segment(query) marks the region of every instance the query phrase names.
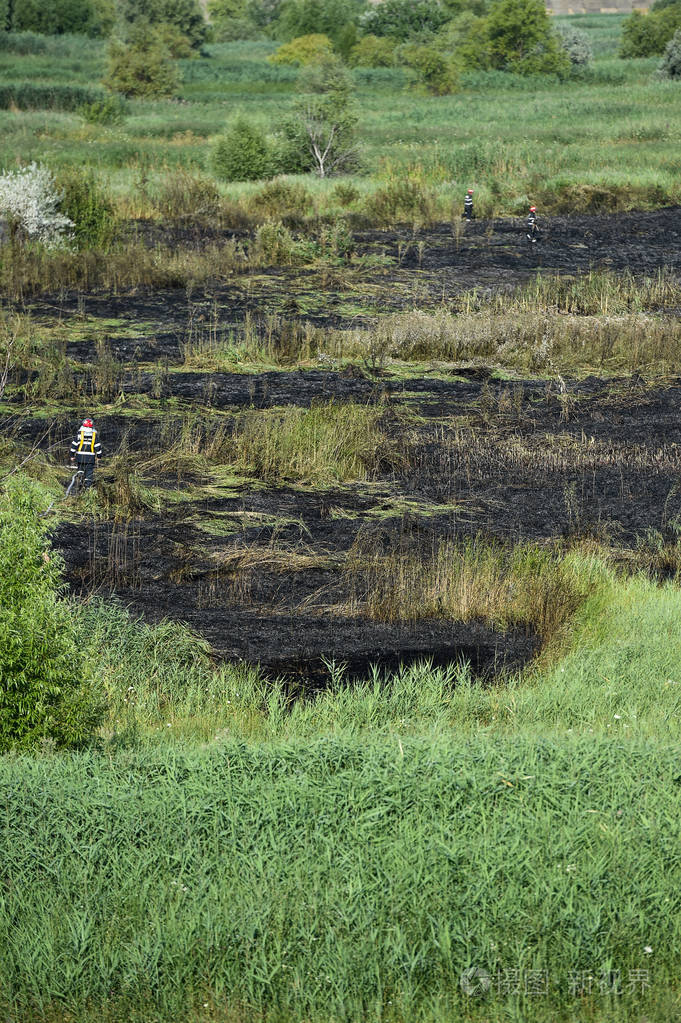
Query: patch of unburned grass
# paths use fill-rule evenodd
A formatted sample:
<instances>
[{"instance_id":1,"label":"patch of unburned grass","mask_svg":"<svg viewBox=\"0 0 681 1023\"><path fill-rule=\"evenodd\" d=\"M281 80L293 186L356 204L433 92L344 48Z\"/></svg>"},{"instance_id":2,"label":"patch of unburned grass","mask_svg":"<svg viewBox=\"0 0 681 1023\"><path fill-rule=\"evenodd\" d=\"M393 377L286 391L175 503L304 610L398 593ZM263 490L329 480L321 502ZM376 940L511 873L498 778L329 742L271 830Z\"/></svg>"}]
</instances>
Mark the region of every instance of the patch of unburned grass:
<instances>
[{"instance_id":1,"label":"patch of unburned grass","mask_svg":"<svg viewBox=\"0 0 681 1023\"><path fill-rule=\"evenodd\" d=\"M560 552L529 545L516 545L510 549L478 538L459 542L440 542L429 550L404 537L394 549L386 551L382 539L372 542L371 533L360 533L349 554L345 569L354 591L352 606L376 620L413 622L422 619L446 618L455 621L485 621L501 629L521 625L535 628L545 644L561 633L597 582L598 574L589 560L573 555L563 558Z\"/></svg>"},{"instance_id":2,"label":"patch of unburned grass","mask_svg":"<svg viewBox=\"0 0 681 1023\"><path fill-rule=\"evenodd\" d=\"M572 372L638 372L662 374L678 371L681 364L681 330L677 316L670 312L681 300L681 286L673 274L662 274L654 279L637 282L611 275L564 280L560 278L542 278L510 297L481 300L474 292L457 300L458 312L445 309L392 314L379 318L372 329L329 334L328 349L334 356L359 357L370 367L384 369L392 359L410 363L429 359L468 362L483 362L529 373ZM321 350L327 350L323 340L317 340Z\"/></svg>"},{"instance_id":3,"label":"patch of unburned grass","mask_svg":"<svg viewBox=\"0 0 681 1023\"><path fill-rule=\"evenodd\" d=\"M380 472L390 471L404 457L381 426L385 412L381 407L331 401L313 405L308 409L290 408L268 412L245 412L236 417L232 440L235 464L239 470L266 480L295 479L315 482L361 480L370 479Z\"/></svg>"}]
</instances>

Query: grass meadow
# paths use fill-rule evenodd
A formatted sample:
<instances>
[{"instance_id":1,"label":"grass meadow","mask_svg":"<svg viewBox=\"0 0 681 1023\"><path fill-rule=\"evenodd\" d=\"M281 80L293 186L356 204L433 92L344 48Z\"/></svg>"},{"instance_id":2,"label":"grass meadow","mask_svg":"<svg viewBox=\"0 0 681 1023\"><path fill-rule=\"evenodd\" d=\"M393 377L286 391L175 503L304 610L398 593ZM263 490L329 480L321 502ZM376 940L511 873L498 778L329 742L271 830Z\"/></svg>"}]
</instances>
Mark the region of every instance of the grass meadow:
<instances>
[{"instance_id":1,"label":"grass meadow","mask_svg":"<svg viewBox=\"0 0 681 1023\"><path fill-rule=\"evenodd\" d=\"M5 757L0 766L3 805L12 808L2 831L0 998L8 1018L40 1020L589 1020L677 1019L680 886L678 721L681 704L681 597L675 585L656 586L642 577L621 578L586 553L571 560L571 569L590 589L571 631L529 675L483 689L463 669L433 670L426 664L350 687L338 669L328 690L307 701L290 702L283 687L263 684L252 669L212 669L206 650L180 626L143 627L114 606L92 603L77 612L111 704L98 753ZM486 970L490 990L462 991L461 974L468 969Z\"/></svg>"},{"instance_id":2,"label":"grass meadow","mask_svg":"<svg viewBox=\"0 0 681 1023\"><path fill-rule=\"evenodd\" d=\"M591 68L565 83L542 76L525 79L499 72L463 74L460 92L436 98L414 90L401 69L359 69L354 72L361 115L359 127L364 172L353 179L362 196L372 192L379 182L411 175L435 189L442 216L459 207L462 188L475 187L478 211L485 215L519 212L530 196L541 202L544 210L585 206L584 186L608 189L622 208L637 208L679 201L677 154L680 135L677 85L655 79L656 58L621 60L616 56L622 19L619 15L583 15L569 19L590 34L595 56ZM265 41L210 45L207 57L181 62L184 80L177 100L131 102L123 124L108 126L87 123L75 112L18 109L15 102L0 112L0 167L33 160L47 161L52 167L93 165L107 178L129 214L149 213L143 194L165 170L181 167L209 172L213 144L231 118L241 112L273 131L296 99L296 69L270 65L265 58L276 46ZM36 54L0 53L0 87L35 80L46 86L99 87L107 62L103 43L65 36L55 51ZM321 205L334 207L334 182L310 181ZM222 185L225 195L242 200L254 191L253 184Z\"/></svg>"}]
</instances>

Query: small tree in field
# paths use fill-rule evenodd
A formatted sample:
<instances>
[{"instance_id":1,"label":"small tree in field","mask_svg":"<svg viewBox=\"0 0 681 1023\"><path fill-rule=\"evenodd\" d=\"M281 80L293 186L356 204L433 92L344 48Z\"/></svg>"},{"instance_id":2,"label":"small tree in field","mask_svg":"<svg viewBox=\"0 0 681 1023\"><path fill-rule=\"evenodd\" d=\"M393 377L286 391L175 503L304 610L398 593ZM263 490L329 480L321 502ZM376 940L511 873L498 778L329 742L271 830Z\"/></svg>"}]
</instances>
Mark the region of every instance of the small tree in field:
<instances>
[{"instance_id":1,"label":"small tree in field","mask_svg":"<svg viewBox=\"0 0 681 1023\"><path fill-rule=\"evenodd\" d=\"M12 748L29 748L41 739L49 739L61 747L79 747L89 739L101 716L101 708L93 699L85 678L84 658L77 644L73 621L68 605L62 600L61 559L50 547L45 521L40 516L41 497L37 487L29 478L11 478L0 495L0 752Z\"/></svg>"},{"instance_id":2,"label":"small tree in field","mask_svg":"<svg viewBox=\"0 0 681 1023\"><path fill-rule=\"evenodd\" d=\"M109 61L108 74L103 84L112 91L128 97L158 97L171 95L175 92L178 83L174 65L169 53L158 33L153 30L148 23L141 22L134 26L127 41L113 38L109 46Z\"/></svg>"},{"instance_id":3,"label":"small tree in field","mask_svg":"<svg viewBox=\"0 0 681 1023\"><path fill-rule=\"evenodd\" d=\"M591 62L593 55L591 44L587 33L570 25L562 24L556 26L560 43L568 57L573 68L584 68Z\"/></svg>"},{"instance_id":4,"label":"small tree in field","mask_svg":"<svg viewBox=\"0 0 681 1023\"><path fill-rule=\"evenodd\" d=\"M270 158L267 140L261 131L244 117L239 117L231 124L223 137L217 142L212 155L212 167L217 177L227 181L245 181L256 180L266 176L269 170Z\"/></svg>"},{"instance_id":5,"label":"small tree in field","mask_svg":"<svg viewBox=\"0 0 681 1023\"><path fill-rule=\"evenodd\" d=\"M569 70L570 64L569 59L552 28L543 0L500 0L492 6L487 21L487 30L490 60L492 67L520 74L554 73L563 74Z\"/></svg>"},{"instance_id":6,"label":"small tree in field","mask_svg":"<svg viewBox=\"0 0 681 1023\"><path fill-rule=\"evenodd\" d=\"M453 62L432 46L409 45L401 48L399 55L406 65L416 71L420 82L428 92L434 95L446 95L455 92L458 86L458 77Z\"/></svg>"},{"instance_id":7,"label":"small tree in field","mask_svg":"<svg viewBox=\"0 0 681 1023\"><path fill-rule=\"evenodd\" d=\"M345 68L337 58L331 57L319 64L311 67L301 76L301 90L303 94L296 105L294 119L285 130L305 146L310 160L310 166L321 178L336 173L344 173L356 168L358 157L355 130L358 119L352 106L351 97L351 81Z\"/></svg>"}]
</instances>

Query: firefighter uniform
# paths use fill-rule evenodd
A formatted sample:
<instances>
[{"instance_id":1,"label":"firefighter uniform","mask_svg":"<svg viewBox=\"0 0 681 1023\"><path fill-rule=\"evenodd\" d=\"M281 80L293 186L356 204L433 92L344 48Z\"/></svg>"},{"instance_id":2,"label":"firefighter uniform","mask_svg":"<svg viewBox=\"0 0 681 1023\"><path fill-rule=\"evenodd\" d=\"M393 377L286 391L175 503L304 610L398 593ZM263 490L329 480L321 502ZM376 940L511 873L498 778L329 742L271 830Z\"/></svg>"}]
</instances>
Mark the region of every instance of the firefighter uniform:
<instances>
[{"instance_id":1,"label":"firefighter uniform","mask_svg":"<svg viewBox=\"0 0 681 1023\"><path fill-rule=\"evenodd\" d=\"M85 476L84 481L85 487L89 487L93 484L95 462L102 457L102 447L98 437L98 432L90 421L84 421L71 444L70 453L71 461L75 459L78 469L84 471Z\"/></svg>"}]
</instances>

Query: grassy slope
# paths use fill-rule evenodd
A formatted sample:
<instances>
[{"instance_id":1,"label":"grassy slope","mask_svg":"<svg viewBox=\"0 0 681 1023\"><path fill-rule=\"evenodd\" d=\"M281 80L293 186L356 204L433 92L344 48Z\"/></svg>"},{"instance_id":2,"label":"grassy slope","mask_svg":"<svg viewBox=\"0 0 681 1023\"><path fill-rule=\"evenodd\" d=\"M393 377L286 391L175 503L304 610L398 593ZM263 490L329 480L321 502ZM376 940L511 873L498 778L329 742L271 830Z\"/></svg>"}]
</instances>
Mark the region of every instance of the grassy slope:
<instances>
[{"instance_id":1,"label":"grassy slope","mask_svg":"<svg viewBox=\"0 0 681 1023\"><path fill-rule=\"evenodd\" d=\"M527 195L553 192L569 185L604 185L637 191L639 205L677 199L678 86L654 79L656 59L620 61L616 56L621 18L617 16L589 16L571 19L588 31L594 41L595 63L584 79L561 83L545 78L526 80L498 73L465 75L462 93L437 99L407 89L402 71L356 72L362 114L360 126L367 168L373 176L409 164L421 164L428 178L442 189L443 199L467 184L476 187L479 209L510 211L523 204ZM109 128L85 123L76 114L0 111L0 166L10 166L17 160L49 160L53 165L95 163L110 174L115 188L126 193L143 176L167 164L207 168L213 140L237 109L270 127L279 123L295 99L295 71L266 63L271 43L241 43L213 46L211 59L184 61L183 97L192 104L136 102L124 125ZM90 85L98 83L106 63L103 47L88 40L86 49L75 39L72 56L0 54L0 82L25 80ZM252 190L252 185L230 186L232 196ZM328 191L328 183L316 182L315 188Z\"/></svg>"},{"instance_id":2,"label":"grassy slope","mask_svg":"<svg viewBox=\"0 0 681 1023\"><path fill-rule=\"evenodd\" d=\"M676 1015L681 869L677 756L681 694L681 593L637 579L618 583L594 562L574 567L599 582L577 625L574 642L563 656L515 686L484 689L424 669L353 691L341 687L289 712L276 687L260 691L252 673L211 673L201 651L175 626L157 631L126 625L125 616L87 611L98 642L108 639L98 673L119 701L108 756L6 758L0 766L0 785L13 810L2 837L5 891L0 916L0 988L15 995L21 1018L60 1018L64 1002L83 1020L105 1003L109 1018L178 1019L455 1019L675 1019ZM549 994L463 999L459 972L470 965L496 970L548 970ZM569 982L574 970L621 971L623 995L574 998ZM627 992L631 970L647 969L651 990Z\"/></svg>"}]
</instances>

